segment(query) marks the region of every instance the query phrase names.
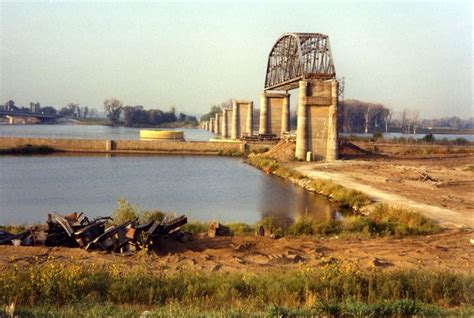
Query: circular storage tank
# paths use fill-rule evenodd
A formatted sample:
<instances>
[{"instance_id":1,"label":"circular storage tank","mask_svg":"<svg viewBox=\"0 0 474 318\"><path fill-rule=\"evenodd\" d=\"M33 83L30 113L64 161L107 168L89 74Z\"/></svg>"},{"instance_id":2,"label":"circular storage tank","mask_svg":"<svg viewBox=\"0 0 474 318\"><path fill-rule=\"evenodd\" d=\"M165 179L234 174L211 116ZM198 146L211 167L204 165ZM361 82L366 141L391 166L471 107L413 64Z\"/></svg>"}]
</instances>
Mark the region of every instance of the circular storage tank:
<instances>
[{"instance_id":1,"label":"circular storage tank","mask_svg":"<svg viewBox=\"0 0 474 318\"><path fill-rule=\"evenodd\" d=\"M140 130L140 139L154 140L171 141L184 141L184 132L182 131L168 130Z\"/></svg>"}]
</instances>

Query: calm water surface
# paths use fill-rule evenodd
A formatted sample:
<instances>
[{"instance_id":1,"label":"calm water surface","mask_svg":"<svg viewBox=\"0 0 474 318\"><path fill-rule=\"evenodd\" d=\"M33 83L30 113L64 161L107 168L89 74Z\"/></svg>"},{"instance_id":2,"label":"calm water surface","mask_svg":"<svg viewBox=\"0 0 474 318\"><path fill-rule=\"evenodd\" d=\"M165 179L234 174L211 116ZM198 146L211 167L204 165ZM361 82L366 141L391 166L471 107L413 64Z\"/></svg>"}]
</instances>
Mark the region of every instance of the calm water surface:
<instances>
[{"instance_id":1,"label":"calm water surface","mask_svg":"<svg viewBox=\"0 0 474 318\"><path fill-rule=\"evenodd\" d=\"M119 127L115 127L95 125L0 125L0 137L19 137L42 138L86 139L133 140L139 139L139 134L140 128ZM190 129L184 128L174 129L164 128L167 130L177 130L184 131L185 139L191 141L202 141L209 140L213 135L208 131L201 129Z\"/></svg>"},{"instance_id":2,"label":"calm water surface","mask_svg":"<svg viewBox=\"0 0 474 318\"><path fill-rule=\"evenodd\" d=\"M118 198L123 197L144 209L158 209L187 215L189 219L205 221L216 219L224 222L237 221L254 223L266 215L278 215L293 219L297 213L305 213L317 219L325 219L339 217L336 207L320 196L308 192L276 177L266 175L234 158L196 156L118 156L108 157L104 155L86 156L52 155L50 156L0 156L0 224L43 222L49 210L67 213L75 211L84 212L90 217L110 215L116 207Z\"/></svg>"},{"instance_id":3,"label":"calm water surface","mask_svg":"<svg viewBox=\"0 0 474 318\"><path fill-rule=\"evenodd\" d=\"M123 139L134 140L139 139L139 128L119 127L115 127L95 125L0 125L0 137L30 137L53 138L97 139L109 139L114 140ZM184 132L186 140L195 141L204 141L214 136L213 134L203 129L186 129L178 128ZM469 141L474 141L474 135L470 134L455 135L449 134L434 134L435 138L439 140L445 139L452 140L459 138L464 138ZM384 138L405 137L405 138L412 137L418 139L423 138L426 134L419 134L383 133ZM372 134L356 133L352 135L372 137Z\"/></svg>"}]
</instances>

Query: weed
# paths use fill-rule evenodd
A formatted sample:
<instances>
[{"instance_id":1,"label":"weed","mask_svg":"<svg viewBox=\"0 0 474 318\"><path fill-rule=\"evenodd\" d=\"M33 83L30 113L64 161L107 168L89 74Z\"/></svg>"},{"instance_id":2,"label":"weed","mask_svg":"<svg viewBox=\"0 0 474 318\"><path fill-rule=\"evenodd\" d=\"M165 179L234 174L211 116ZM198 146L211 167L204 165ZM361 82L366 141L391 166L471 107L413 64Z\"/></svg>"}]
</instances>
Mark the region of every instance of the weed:
<instances>
[{"instance_id":1,"label":"weed","mask_svg":"<svg viewBox=\"0 0 474 318\"><path fill-rule=\"evenodd\" d=\"M248 313L270 313L283 315L324 314L335 315L345 313L356 315L388 316L429 315L445 312L439 306L453 311L460 305L473 306L472 287L474 283L474 276L446 271L432 272L421 270L361 271L354 267L332 264L317 268L302 267L294 270L262 272L258 275L246 273L210 273L181 271L175 274L158 273L141 268L117 268L113 266L98 266L50 262L45 264L35 263L21 270L12 265L5 267L0 274L0 309L14 302L18 308L49 308L54 311L79 306L89 307L98 315L105 315L109 312L132 316L144 308L157 308L158 313L164 313L163 308L168 306L168 310L188 308L192 313L221 311L238 315L239 310L244 310ZM103 304L101 309L90 304ZM473 311L468 307L465 312Z\"/></svg>"}]
</instances>

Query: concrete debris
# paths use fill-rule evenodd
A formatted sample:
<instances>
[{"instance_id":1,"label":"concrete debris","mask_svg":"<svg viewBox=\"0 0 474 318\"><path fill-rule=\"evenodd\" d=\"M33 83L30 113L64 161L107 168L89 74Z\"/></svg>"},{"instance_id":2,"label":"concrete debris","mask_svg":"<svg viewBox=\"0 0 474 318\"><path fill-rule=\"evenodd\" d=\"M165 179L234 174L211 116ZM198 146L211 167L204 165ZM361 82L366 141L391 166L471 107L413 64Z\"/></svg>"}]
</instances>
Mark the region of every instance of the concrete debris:
<instances>
[{"instance_id":1,"label":"concrete debris","mask_svg":"<svg viewBox=\"0 0 474 318\"><path fill-rule=\"evenodd\" d=\"M34 245L76 247L92 250L125 254L133 253L143 248L155 245L160 239L169 238L183 242L193 240L192 234L180 230L181 226L187 223L187 217L183 215L173 219L160 222L152 221L140 224L137 218L118 225L110 225L111 217L100 217L90 220L81 213L74 213L64 216L56 213L53 215L49 213L45 225L35 226L19 234L13 234L6 231L0 230L0 245L30 246Z\"/></svg>"}]
</instances>

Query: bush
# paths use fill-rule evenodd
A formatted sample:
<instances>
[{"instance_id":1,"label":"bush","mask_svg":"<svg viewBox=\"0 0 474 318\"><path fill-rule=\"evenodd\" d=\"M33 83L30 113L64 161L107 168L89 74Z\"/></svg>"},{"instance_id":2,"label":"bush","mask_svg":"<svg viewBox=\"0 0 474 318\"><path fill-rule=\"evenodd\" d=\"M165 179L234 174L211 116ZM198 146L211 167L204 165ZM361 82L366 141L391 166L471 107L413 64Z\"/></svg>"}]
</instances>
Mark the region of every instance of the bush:
<instances>
[{"instance_id":1,"label":"bush","mask_svg":"<svg viewBox=\"0 0 474 318\"><path fill-rule=\"evenodd\" d=\"M454 141L455 144L460 145L465 145L469 144L469 141L464 138L456 138Z\"/></svg>"},{"instance_id":2,"label":"bush","mask_svg":"<svg viewBox=\"0 0 474 318\"><path fill-rule=\"evenodd\" d=\"M226 224L226 225L229 229L232 235L236 235L241 236L247 235L255 233L255 227L245 223L229 223L231 224Z\"/></svg>"},{"instance_id":3,"label":"bush","mask_svg":"<svg viewBox=\"0 0 474 318\"><path fill-rule=\"evenodd\" d=\"M377 141L384 138L382 133L380 132L374 132L372 136L372 140Z\"/></svg>"},{"instance_id":4,"label":"bush","mask_svg":"<svg viewBox=\"0 0 474 318\"><path fill-rule=\"evenodd\" d=\"M436 139L433 134L426 134L421 140L428 143L431 143L435 142Z\"/></svg>"},{"instance_id":5,"label":"bush","mask_svg":"<svg viewBox=\"0 0 474 318\"><path fill-rule=\"evenodd\" d=\"M378 204L368 216L370 220L377 224L379 232L387 231L391 234L403 236L409 234L430 234L440 232L441 228L435 221L424 216L419 213L409 210L383 204Z\"/></svg>"},{"instance_id":6,"label":"bush","mask_svg":"<svg viewBox=\"0 0 474 318\"><path fill-rule=\"evenodd\" d=\"M343 229L342 226L342 222L337 220L326 220L328 221L323 221L317 222L314 224L313 229L315 234L328 235L333 235L341 233Z\"/></svg>"},{"instance_id":7,"label":"bush","mask_svg":"<svg viewBox=\"0 0 474 318\"><path fill-rule=\"evenodd\" d=\"M306 216L303 216L297 220L289 226L288 231L289 234L294 236L305 235L310 235L314 234L314 221L310 219Z\"/></svg>"},{"instance_id":8,"label":"bush","mask_svg":"<svg viewBox=\"0 0 474 318\"><path fill-rule=\"evenodd\" d=\"M155 221L162 222L165 218L166 214L159 210L155 210L153 211L145 211L141 213L140 220L142 222Z\"/></svg>"},{"instance_id":9,"label":"bush","mask_svg":"<svg viewBox=\"0 0 474 318\"><path fill-rule=\"evenodd\" d=\"M118 198L118 206L112 215L113 220L112 224L119 225L137 218L139 218L139 222L143 223L150 221L155 221L162 222L167 215L163 212L159 210L147 211L143 211L137 206L130 203L124 198Z\"/></svg>"},{"instance_id":10,"label":"bush","mask_svg":"<svg viewBox=\"0 0 474 318\"><path fill-rule=\"evenodd\" d=\"M189 222L181 227L182 230L193 234L194 235L196 235L202 233L206 233L208 229L208 227L207 223L202 222L198 221L192 221L194 222Z\"/></svg>"},{"instance_id":11,"label":"bush","mask_svg":"<svg viewBox=\"0 0 474 318\"><path fill-rule=\"evenodd\" d=\"M112 224L118 225L134 219L139 217L140 216L140 212L138 207L129 203L129 202L124 199L126 198L119 198L118 201L118 208L113 212L112 216L113 220Z\"/></svg>"},{"instance_id":12,"label":"bush","mask_svg":"<svg viewBox=\"0 0 474 318\"><path fill-rule=\"evenodd\" d=\"M16 147L1 149L0 150L0 154L10 154L14 155L21 154L29 155L34 154L48 154L56 151L55 150L55 149L51 147L42 145L43 146L34 146L30 144L25 144L27 145L20 145Z\"/></svg>"},{"instance_id":13,"label":"bush","mask_svg":"<svg viewBox=\"0 0 474 318\"><path fill-rule=\"evenodd\" d=\"M255 228L257 228L261 226L264 228L266 233L274 234L276 238L281 237L285 235L288 225L282 219L275 216L267 216L263 218L262 217L261 221L256 224Z\"/></svg>"}]
</instances>

